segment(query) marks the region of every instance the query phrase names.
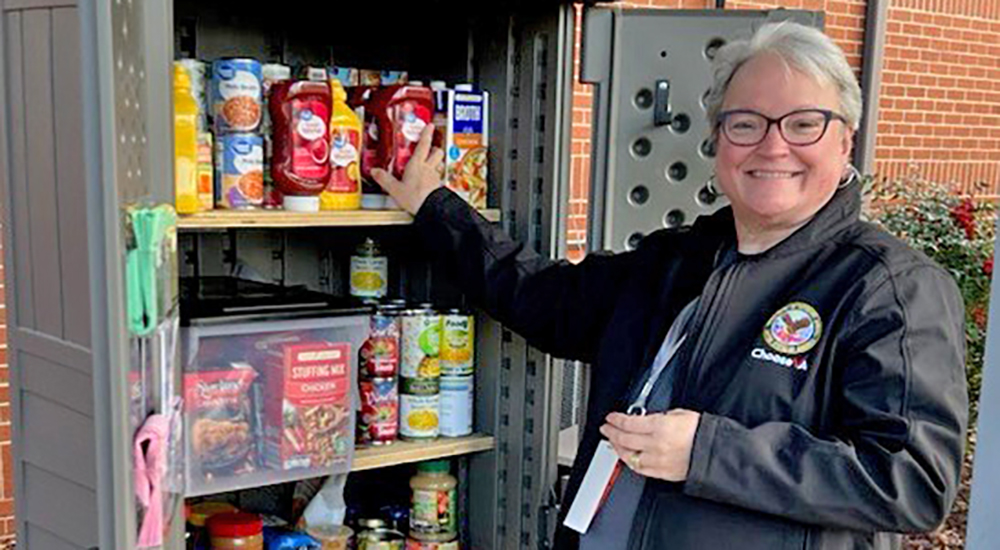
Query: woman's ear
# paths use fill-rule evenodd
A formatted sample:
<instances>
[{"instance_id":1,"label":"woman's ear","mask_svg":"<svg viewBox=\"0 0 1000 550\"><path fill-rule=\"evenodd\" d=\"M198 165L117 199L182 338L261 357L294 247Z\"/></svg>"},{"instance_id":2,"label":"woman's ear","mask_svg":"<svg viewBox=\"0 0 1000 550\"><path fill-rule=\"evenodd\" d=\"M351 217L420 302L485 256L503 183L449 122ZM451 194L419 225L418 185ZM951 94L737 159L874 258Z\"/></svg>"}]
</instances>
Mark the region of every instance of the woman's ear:
<instances>
[{"instance_id":1,"label":"woman's ear","mask_svg":"<svg viewBox=\"0 0 1000 550\"><path fill-rule=\"evenodd\" d=\"M842 133L841 142L841 151L844 158L850 160L854 142L855 131L845 125Z\"/></svg>"}]
</instances>

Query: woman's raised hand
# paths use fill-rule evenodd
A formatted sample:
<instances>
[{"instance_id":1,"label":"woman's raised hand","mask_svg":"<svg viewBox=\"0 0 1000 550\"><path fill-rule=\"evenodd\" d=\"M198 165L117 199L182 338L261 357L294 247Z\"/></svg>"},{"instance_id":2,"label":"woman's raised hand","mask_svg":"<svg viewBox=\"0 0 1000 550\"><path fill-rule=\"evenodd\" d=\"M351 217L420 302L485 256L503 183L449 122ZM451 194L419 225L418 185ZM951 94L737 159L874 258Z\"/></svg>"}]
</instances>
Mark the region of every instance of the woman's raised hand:
<instances>
[{"instance_id":1,"label":"woman's raised hand","mask_svg":"<svg viewBox=\"0 0 1000 550\"><path fill-rule=\"evenodd\" d=\"M440 167L445 158L442 149L431 147L434 125L428 124L423 129L413 155L406 165L401 181L385 170L376 168L371 171L372 177L395 201L400 207L412 215L416 215L424 201L433 191L442 186Z\"/></svg>"}]
</instances>

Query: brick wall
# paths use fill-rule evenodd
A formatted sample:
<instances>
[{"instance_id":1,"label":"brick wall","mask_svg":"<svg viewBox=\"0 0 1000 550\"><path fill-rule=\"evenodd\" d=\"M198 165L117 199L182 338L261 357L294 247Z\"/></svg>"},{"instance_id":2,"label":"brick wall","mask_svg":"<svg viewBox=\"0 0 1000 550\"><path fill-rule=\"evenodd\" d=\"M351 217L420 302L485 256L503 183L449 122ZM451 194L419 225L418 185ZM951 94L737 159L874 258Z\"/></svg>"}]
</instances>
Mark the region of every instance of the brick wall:
<instances>
[{"instance_id":1,"label":"brick wall","mask_svg":"<svg viewBox=\"0 0 1000 550\"><path fill-rule=\"evenodd\" d=\"M1000 170L1000 18L1000 0L891 0L887 25L885 61L876 147L876 169L879 176L893 178L911 175L934 181L959 184L965 192L989 196L997 196L997 181Z\"/></svg>"}]
</instances>

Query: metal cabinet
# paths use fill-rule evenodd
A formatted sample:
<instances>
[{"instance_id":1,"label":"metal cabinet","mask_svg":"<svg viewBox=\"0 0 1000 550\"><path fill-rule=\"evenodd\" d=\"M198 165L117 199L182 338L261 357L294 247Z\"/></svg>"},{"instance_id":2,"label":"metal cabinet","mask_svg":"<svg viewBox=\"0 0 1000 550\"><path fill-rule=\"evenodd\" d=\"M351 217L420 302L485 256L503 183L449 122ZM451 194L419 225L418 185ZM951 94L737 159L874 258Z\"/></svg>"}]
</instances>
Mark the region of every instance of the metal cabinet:
<instances>
[{"instance_id":1,"label":"metal cabinet","mask_svg":"<svg viewBox=\"0 0 1000 550\"><path fill-rule=\"evenodd\" d=\"M0 39L2 72L0 132L8 283L18 543L29 548L134 548L137 525L132 470L129 376L134 367L135 338L126 330L124 261L129 237L124 219L127 207L172 202L170 61L174 58L176 10L185 6L168 1L3 0ZM528 5L496 4L461 14L464 24L428 42L420 71L442 70L449 78L474 80L495 94L491 170L495 176L491 204L501 211L505 229L547 255L556 255L560 245L559 207L568 161L568 99L573 19L571 6L552 2ZM496 449L469 458L470 490L475 509L469 521L475 548L509 548L539 544L539 506L550 501L548 490L555 474L552 400L559 397L553 362L495 323L487 322L480 340L485 376L477 401L479 427L496 436ZM384 9L396 10L399 19L388 26L405 31L408 3L388 2L376 7L355 6L336 14L321 2L302 5L326 17L369 17ZM408 37L398 33L395 43L355 50L354 54L399 59ZM166 547L181 548L182 520L176 508ZM438 9L461 10L448 4L421 10L425 21L441 21ZM241 3L239 9L264 14L273 4ZM279 32L291 54L296 46L294 28ZM145 412L156 412L171 396L160 396ZM219 1L218 12L236 8Z\"/></svg>"},{"instance_id":2,"label":"metal cabinet","mask_svg":"<svg viewBox=\"0 0 1000 550\"><path fill-rule=\"evenodd\" d=\"M294 61L326 46L324 35L303 41L295 24L344 32L343 55L369 63L382 59L421 71L474 81L493 93L490 206L499 210L504 230L546 256L558 257L565 251L574 27L573 5L562 2L501 2L473 8L448 1L431 5L397 2L335 8L319 2L300 2L295 10L314 10L318 19L308 24L299 16L272 17L273 2L230 3L159 0L0 0L0 129L3 201L18 540L25 548L133 548L137 527L133 481L129 383L136 340L126 330L124 257L128 245L124 211L129 206L172 202L170 62L178 51L275 55ZM590 248L624 250L652 229L686 223L721 204L704 192L711 154L706 147L701 95L708 85L707 59L713 47L762 21L788 17L821 25L821 15L807 12L628 11L589 7L585 17L582 76L596 87ZM546 548L555 526L559 404L563 390L563 363L534 349L495 322L486 321L480 339L482 379L476 405L478 427L496 438L495 449L469 457L470 535L474 548ZM220 238L192 236L181 239L209 242L200 254L219 254L227 241L252 251L276 244L296 258L281 261L304 267L306 284L325 285L316 262L316 243L291 247L276 233L251 235L229 231ZM325 25L323 17L363 21L378 13L387 32L361 25ZM431 23L447 28L414 45L408 32ZM182 522L176 508L167 548L181 548ZM211 39L192 44L190 30L212 25ZM171 396L160 395L147 412L158 410ZM416 285L424 289L436 285L427 274Z\"/></svg>"}]
</instances>

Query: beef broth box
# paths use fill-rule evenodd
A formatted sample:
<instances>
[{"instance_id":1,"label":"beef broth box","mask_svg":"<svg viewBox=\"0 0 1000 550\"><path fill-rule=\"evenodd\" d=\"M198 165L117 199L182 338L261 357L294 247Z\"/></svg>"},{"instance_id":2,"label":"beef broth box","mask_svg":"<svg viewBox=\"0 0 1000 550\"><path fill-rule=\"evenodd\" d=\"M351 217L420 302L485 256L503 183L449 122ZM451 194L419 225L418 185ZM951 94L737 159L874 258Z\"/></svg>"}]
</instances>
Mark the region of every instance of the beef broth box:
<instances>
[{"instance_id":1,"label":"beef broth box","mask_svg":"<svg viewBox=\"0 0 1000 550\"><path fill-rule=\"evenodd\" d=\"M350 396L351 378L350 361L351 351L349 343L336 343L299 341L268 346L264 362L264 429L266 463L270 469L325 468L346 463L353 442L350 423L351 407Z\"/></svg>"}]
</instances>

